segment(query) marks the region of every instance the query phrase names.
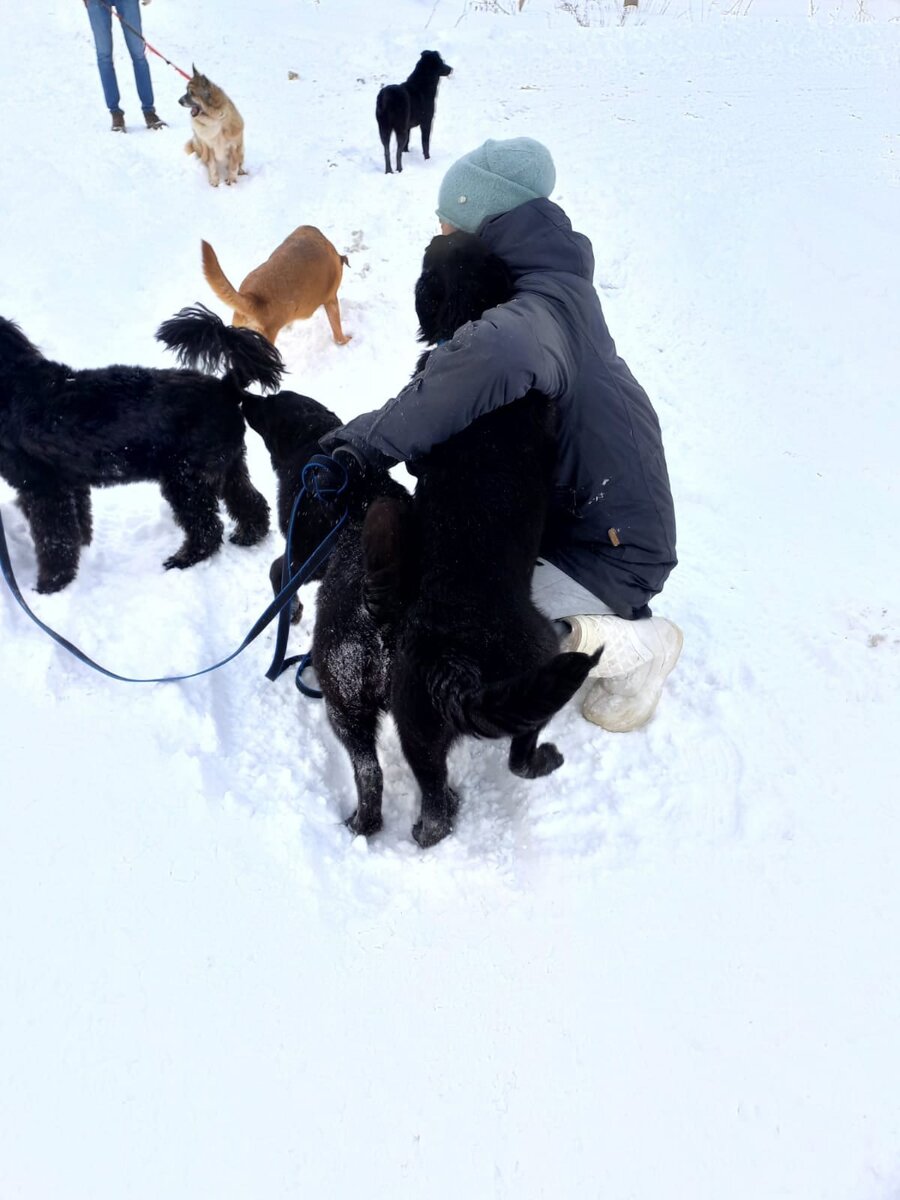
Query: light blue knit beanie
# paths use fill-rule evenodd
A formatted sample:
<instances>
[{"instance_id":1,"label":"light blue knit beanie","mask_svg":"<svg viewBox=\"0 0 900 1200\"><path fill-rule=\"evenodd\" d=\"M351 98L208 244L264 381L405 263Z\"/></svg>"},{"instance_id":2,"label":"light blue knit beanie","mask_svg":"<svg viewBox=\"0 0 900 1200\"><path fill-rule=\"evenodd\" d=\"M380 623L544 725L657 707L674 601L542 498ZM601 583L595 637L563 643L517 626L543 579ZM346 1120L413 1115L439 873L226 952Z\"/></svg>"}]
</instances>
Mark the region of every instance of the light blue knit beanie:
<instances>
[{"instance_id":1,"label":"light blue knit beanie","mask_svg":"<svg viewBox=\"0 0 900 1200\"><path fill-rule=\"evenodd\" d=\"M475 233L485 218L509 211L530 200L548 197L555 184L556 174L554 163L548 149L533 138L521 137L505 140L487 140L480 147L457 160L447 171L440 186L437 213L440 220L466 232Z\"/></svg>"}]
</instances>

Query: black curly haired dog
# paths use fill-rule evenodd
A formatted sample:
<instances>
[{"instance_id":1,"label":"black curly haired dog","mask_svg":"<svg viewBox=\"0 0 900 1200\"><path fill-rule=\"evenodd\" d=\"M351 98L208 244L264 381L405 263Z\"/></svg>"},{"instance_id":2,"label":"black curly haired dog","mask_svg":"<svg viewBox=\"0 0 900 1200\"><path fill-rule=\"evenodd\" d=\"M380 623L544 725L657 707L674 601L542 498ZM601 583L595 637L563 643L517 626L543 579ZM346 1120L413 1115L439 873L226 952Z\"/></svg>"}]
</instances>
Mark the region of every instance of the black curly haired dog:
<instances>
[{"instance_id":1,"label":"black curly haired dog","mask_svg":"<svg viewBox=\"0 0 900 1200\"><path fill-rule=\"evenodd\" d=\"M417 125L421 127L423 155L426 160L430 158L430 138L435 109L436 96L440 78L451 74L452 70L437 51L427 50L422 52L414 70L404 83L387 85L381 88L376 99L376 118L385 158L385 173L392 173L390 161L390 139L393 132L396 139L396 171L402 172L401 155L409 150L410 130Z\"/></svg>"},{"instance_id":2,"label":"black curly haired dog","mask_svg":"<svg viewBox=\"0 0 900 1200\"><path fill-rule=\"evenodd\" d=\"M382 827L382 775L375 748L381 715L392 711L405 755L421 789L421 813L411 832L421 847L432 846L451 832L459 801L447 778L447 754L460 736L510 737L509 768L519 776L535 779L560 767L564 758L552 743L537 744L540 730L581 685L598 656L560 652L554 625L532 604L530 586L549 501L555 454L555 410L548 398L534 390L512 404L484 416L413 465L418 478L412 509L402 495L375 496L384 483L371 480L358 540L335 552L319 592L312 657L332 725L351 758L359 802L347 824L354 832L370 835ZM512 297L512 284L503 262L489 254L479 238L460 232L434 238L426 252L415 295L422 340L432 345L451 338L459 327ZM418 360L421 371L430 352Z\"/></svg>"},{"instance_id":3,"label":"black curly haired dog","mask_svg":"<svg viewBox=\"0 0 900 1200\"><path fill-rule=\"evenodd\" d=\"M186 568L212 555L222 543L223 526L217 510L220 496L236 524L230 540L240 545L255 545L269 531L269 505L252 484L246 467L241 403L246 385L256 383L265 389L277 387L284 368L279 353L263 337L249 330L230 327L202 305L184 309L161 325L155 336L173 351L186 369L157 369L117 365L79 371L46 359L14 322L0 317L0 473L14 489L31 528L38 562L37 591L47 593L62 589L76 576L81 548L92 540L90 487L156 480L186 536L182 545L163 566ZM227 368L221 379L207 373Z\"/></svg>"}]
</instances>

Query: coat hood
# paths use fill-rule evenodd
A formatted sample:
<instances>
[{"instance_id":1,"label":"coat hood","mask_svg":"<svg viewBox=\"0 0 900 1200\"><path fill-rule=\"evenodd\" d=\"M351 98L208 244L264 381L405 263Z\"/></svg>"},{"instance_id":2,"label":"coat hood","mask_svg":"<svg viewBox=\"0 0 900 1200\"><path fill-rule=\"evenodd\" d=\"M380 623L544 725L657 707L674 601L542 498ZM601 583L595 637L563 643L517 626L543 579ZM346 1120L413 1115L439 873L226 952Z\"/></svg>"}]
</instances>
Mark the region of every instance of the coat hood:
<instances>
[{"instance_id":1,"label":"coat hood","mask_svg":"<svg viewBox=\"0 0 900 1200\"><path fill-rule=\"evenodd\" d=\"M515 279L531 273L572 274L590 283L593 279L594 257L590 241L585 235L575 232L566 214L552 201L539 198L521 205L511 211L489 218L481 224L478 233L489 249L503 259Z\"/></svg>"}]
</instances>

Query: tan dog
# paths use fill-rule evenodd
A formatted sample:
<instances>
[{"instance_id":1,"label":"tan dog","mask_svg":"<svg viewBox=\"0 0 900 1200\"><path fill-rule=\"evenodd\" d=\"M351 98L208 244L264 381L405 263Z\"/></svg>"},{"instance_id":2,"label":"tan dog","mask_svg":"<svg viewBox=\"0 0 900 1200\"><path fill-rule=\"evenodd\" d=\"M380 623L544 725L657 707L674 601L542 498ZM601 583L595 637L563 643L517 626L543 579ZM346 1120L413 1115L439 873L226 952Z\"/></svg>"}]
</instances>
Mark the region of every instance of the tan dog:
<instances>
[{"instance_id":1,"label":"tan dog","mask_svg":"<svg viewBox=\"0 0 900 1200\"><path fill-rule=\"evenodd\" d=\"M244 152L243 139L244 123L237 109L227 95L192 65L193 76L188 83L186 93L179 100L179 104L190 109L193 136L185 146L186 153L195 153L206 167L210 184L217 187L222 177L228 186L236 182L238 175L246 174L243 165Z\"/></svg>"},{"instance_id":2,"label":"tan dog","mask_svg":"<svg viewBox=\"0 0 900 1200\"><path fill-rule=\"evenodd\" d=\"M315 227L306 225L298 228L259 266L249 273L237 291L226 278L211 245L205 241L201 243L204 275L215 294L234 310L232 325L248 327L260 333L273 344L282 328L297 319L310 317L320 306L325 308L335 342L340 345L346 344L351 336L343 333L337 296L344 265L349 265L347 257L338 254L331 242Z\"/></svg>"}]
</instances>

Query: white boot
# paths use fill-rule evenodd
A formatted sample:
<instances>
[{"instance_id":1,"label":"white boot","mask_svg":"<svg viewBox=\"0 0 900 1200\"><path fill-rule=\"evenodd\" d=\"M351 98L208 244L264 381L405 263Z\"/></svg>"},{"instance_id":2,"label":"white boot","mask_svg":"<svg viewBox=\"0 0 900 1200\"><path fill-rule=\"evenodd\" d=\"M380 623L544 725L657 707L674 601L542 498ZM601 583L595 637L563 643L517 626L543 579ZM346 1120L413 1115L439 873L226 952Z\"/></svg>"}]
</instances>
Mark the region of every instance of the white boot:
<instances>
[{"instance_id":1,"label":"white boot","mask_svg":"<svg viewBox=\"0 0 900 1200\"><path fill-rule=\"evenodd\" d=\"M562 650L591 653L602 646L603 650L599 663L590 673L589 679L597 680L588 692L582 708L585 718L611 732L625 732L642 726L650 719L658 703L665 680L677 662L683 643L683 633L674 623L659 617L629 621L613 615L593 616L564 617L573 632L563 641Z\"/></svg>"}]
</instances>

